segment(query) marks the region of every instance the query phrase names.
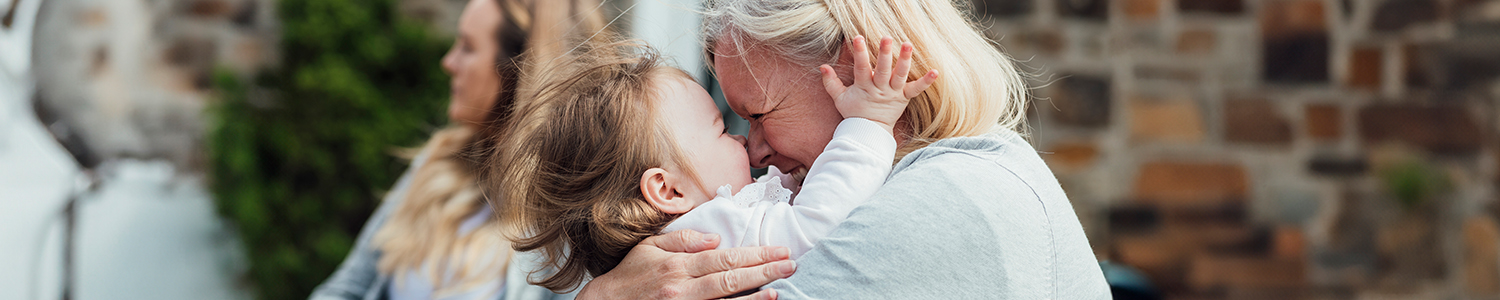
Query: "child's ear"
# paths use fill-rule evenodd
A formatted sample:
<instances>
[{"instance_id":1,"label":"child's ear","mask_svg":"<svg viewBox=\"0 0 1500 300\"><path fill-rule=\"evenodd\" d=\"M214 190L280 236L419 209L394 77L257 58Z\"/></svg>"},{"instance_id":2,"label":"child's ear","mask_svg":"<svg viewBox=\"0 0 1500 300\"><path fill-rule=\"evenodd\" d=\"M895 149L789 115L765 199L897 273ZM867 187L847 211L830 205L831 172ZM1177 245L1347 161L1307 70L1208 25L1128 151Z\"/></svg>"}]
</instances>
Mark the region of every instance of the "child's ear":
<instances>
[{"instance_id":1,"label":"child's ear","mask_svg":"<svg viewBox=\"0 0 1500 300\"><path fill-rule=\"evenodd\" d=\"M641 192L648 203L661 212L669 214L681 214L685 213L693 208L693 204L676 188L676 183L666 170L659 168L651 168L643 173L641 180Z\"/></svg>"}]
</instances>

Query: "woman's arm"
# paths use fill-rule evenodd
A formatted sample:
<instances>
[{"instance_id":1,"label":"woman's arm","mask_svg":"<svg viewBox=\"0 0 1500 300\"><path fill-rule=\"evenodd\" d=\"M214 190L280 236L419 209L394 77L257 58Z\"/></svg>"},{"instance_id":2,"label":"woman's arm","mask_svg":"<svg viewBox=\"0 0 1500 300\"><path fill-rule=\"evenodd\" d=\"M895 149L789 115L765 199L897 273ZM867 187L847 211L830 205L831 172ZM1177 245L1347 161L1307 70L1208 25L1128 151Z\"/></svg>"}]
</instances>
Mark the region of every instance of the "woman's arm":
<instances>
[{"instance_id":1,"label":"woman's arm","mask_svg":"<svg viewBox=\"0 0 1500 300\"><path fill-rule=\"evenodd\" d=\"M715 250L720 241L719 235L705 234L690 230L682 230L648 238L634 248L615 269L592 280L583 287L577 298L587 300L618 299L712 299L729 296L741 291L757 288L778 279L789 277L796 269L795 262L788 260L789 253L784 247L750 247ZM767 289L736 299L776 299L776 291Z\"/></svg>"},{"instance_id":2,"label":"woman's arm","mask_svg":"<svg viewBox=\"0 0 1500 300\"><path fill-rule=\"evenodd\" d=\"M399 205L400 200L387 199L373 214L361 230L352 249L346 258L332 275L316 288L309 297L310 300L363 299L375 283L378 277L377 265L379 256L375 247L371 245L370 240L393 210Z\"/></svg>"},{"instance_id":3,"label":"woman's arm","mask_svg":"<svg viewBox=\"0 0 1500 300\"><path fill-rule=\"evenodd\" d=\"M427 158L427 151L424 151L415 157L405 173L400 177L362 228L351 251L336 271L309 295L309 300L363 299L379 277L377 268L379 257L378 250L371 243L372 238L385 222L388 217L400 206L413 179L415 170L419 168Z\"/></svg>"}]
</instances>

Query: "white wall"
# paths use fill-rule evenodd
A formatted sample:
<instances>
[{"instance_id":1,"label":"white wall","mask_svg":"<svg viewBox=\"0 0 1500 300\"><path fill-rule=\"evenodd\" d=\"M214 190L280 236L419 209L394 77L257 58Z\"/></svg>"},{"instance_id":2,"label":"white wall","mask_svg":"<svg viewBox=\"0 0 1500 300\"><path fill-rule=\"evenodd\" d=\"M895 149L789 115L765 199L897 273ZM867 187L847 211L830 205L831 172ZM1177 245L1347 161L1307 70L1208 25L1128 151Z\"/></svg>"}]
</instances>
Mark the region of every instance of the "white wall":
<instances>
[{"instance_id":1,"label":"white wall","mask_svg":"<svg viewBox=\"0 0 1500 300\"><path fill-rule=\"evenodd\" d=\"M645 41L662 52L664 56L671 58L673 65L686 71L703 84L708 76L702 54L703 44L699 34L701 27L701 18L698 12L701 8L701 0L636 0L635 6L630 10L631 28L634 37Z\"/></svg>"}]
</instances>

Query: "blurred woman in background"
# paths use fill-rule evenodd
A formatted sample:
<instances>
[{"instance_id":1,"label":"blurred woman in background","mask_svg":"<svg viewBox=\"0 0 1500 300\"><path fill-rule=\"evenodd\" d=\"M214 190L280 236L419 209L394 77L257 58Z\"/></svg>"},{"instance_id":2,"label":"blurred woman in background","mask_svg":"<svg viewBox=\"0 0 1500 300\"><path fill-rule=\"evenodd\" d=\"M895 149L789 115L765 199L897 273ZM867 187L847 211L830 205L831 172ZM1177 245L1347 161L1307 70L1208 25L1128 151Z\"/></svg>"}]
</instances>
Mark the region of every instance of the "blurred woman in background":
<instances>
[{"instance_id":1,"label":"blurred woman in background","mask_svg":"<svg viewBox=\"0 0 1500 300\"><path fill-rule=\"evenodd\" d=\"M572 298L526 283L526 275L535 267L530 259L516 255L502 233L509 225L495 216L486 203L487 198L475 183L483 167L476 154L489 150L510 113L522 60L550 59L565 51L567 38L595 33L604 27L596 0L471 0L460 15L457 40L441 62L451 79L450 127L434 134L361 231L353 250L335 273L315 290L309 299L537 299Z\"/></svg>"}]
</instances>

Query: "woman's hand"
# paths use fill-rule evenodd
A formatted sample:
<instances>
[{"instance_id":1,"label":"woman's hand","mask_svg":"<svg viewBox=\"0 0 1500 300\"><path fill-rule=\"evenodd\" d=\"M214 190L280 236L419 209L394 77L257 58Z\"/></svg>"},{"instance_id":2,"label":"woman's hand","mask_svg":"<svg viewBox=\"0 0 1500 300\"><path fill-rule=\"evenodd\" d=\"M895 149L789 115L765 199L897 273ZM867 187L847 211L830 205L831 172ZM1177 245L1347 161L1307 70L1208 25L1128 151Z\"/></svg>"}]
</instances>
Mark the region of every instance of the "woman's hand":
<instances>
[{"instance_id":1,"label":"woman's hand","mask_svg":"<svg viewBox=\"0 0 1500 300\"><path fill-rule=\"evenodd\" d=\"M712 299L730 296L741 291L757 288L778 279L789 277L796 269L795 262L789 260L788 250L783 247L748 247L714 250L720 242L717 234L704 234L691 230L682 230L648 238L632 249L617 267L587 283L580 292L577 299L593 300L606 299ZM762 290L737 299L776 299L775 290Z\"/></svg>"},{"instance_id":2,"label":"woman's hand","mask_svg":"<svg viewBox=\"0 0 1500 300\"><path fill-rule=\"evenodd\" d=\"M901 43L898 54L893 38L885 37L881 39L875 64L872 69L869 52L864 36L855 36L847 46L853 58L853 83L846 87L830 65L823 65L819 67L826 91L834 98L835 106L844 118L858 117L873 121L881 125L889 132L893 129L894 125L904 112L910 99L919 95L934 83L938 76L937 70L931 70L915 80L908 82L907 78L911 65L913 47L911 43Z\"/></svg>"}]
</instances>

